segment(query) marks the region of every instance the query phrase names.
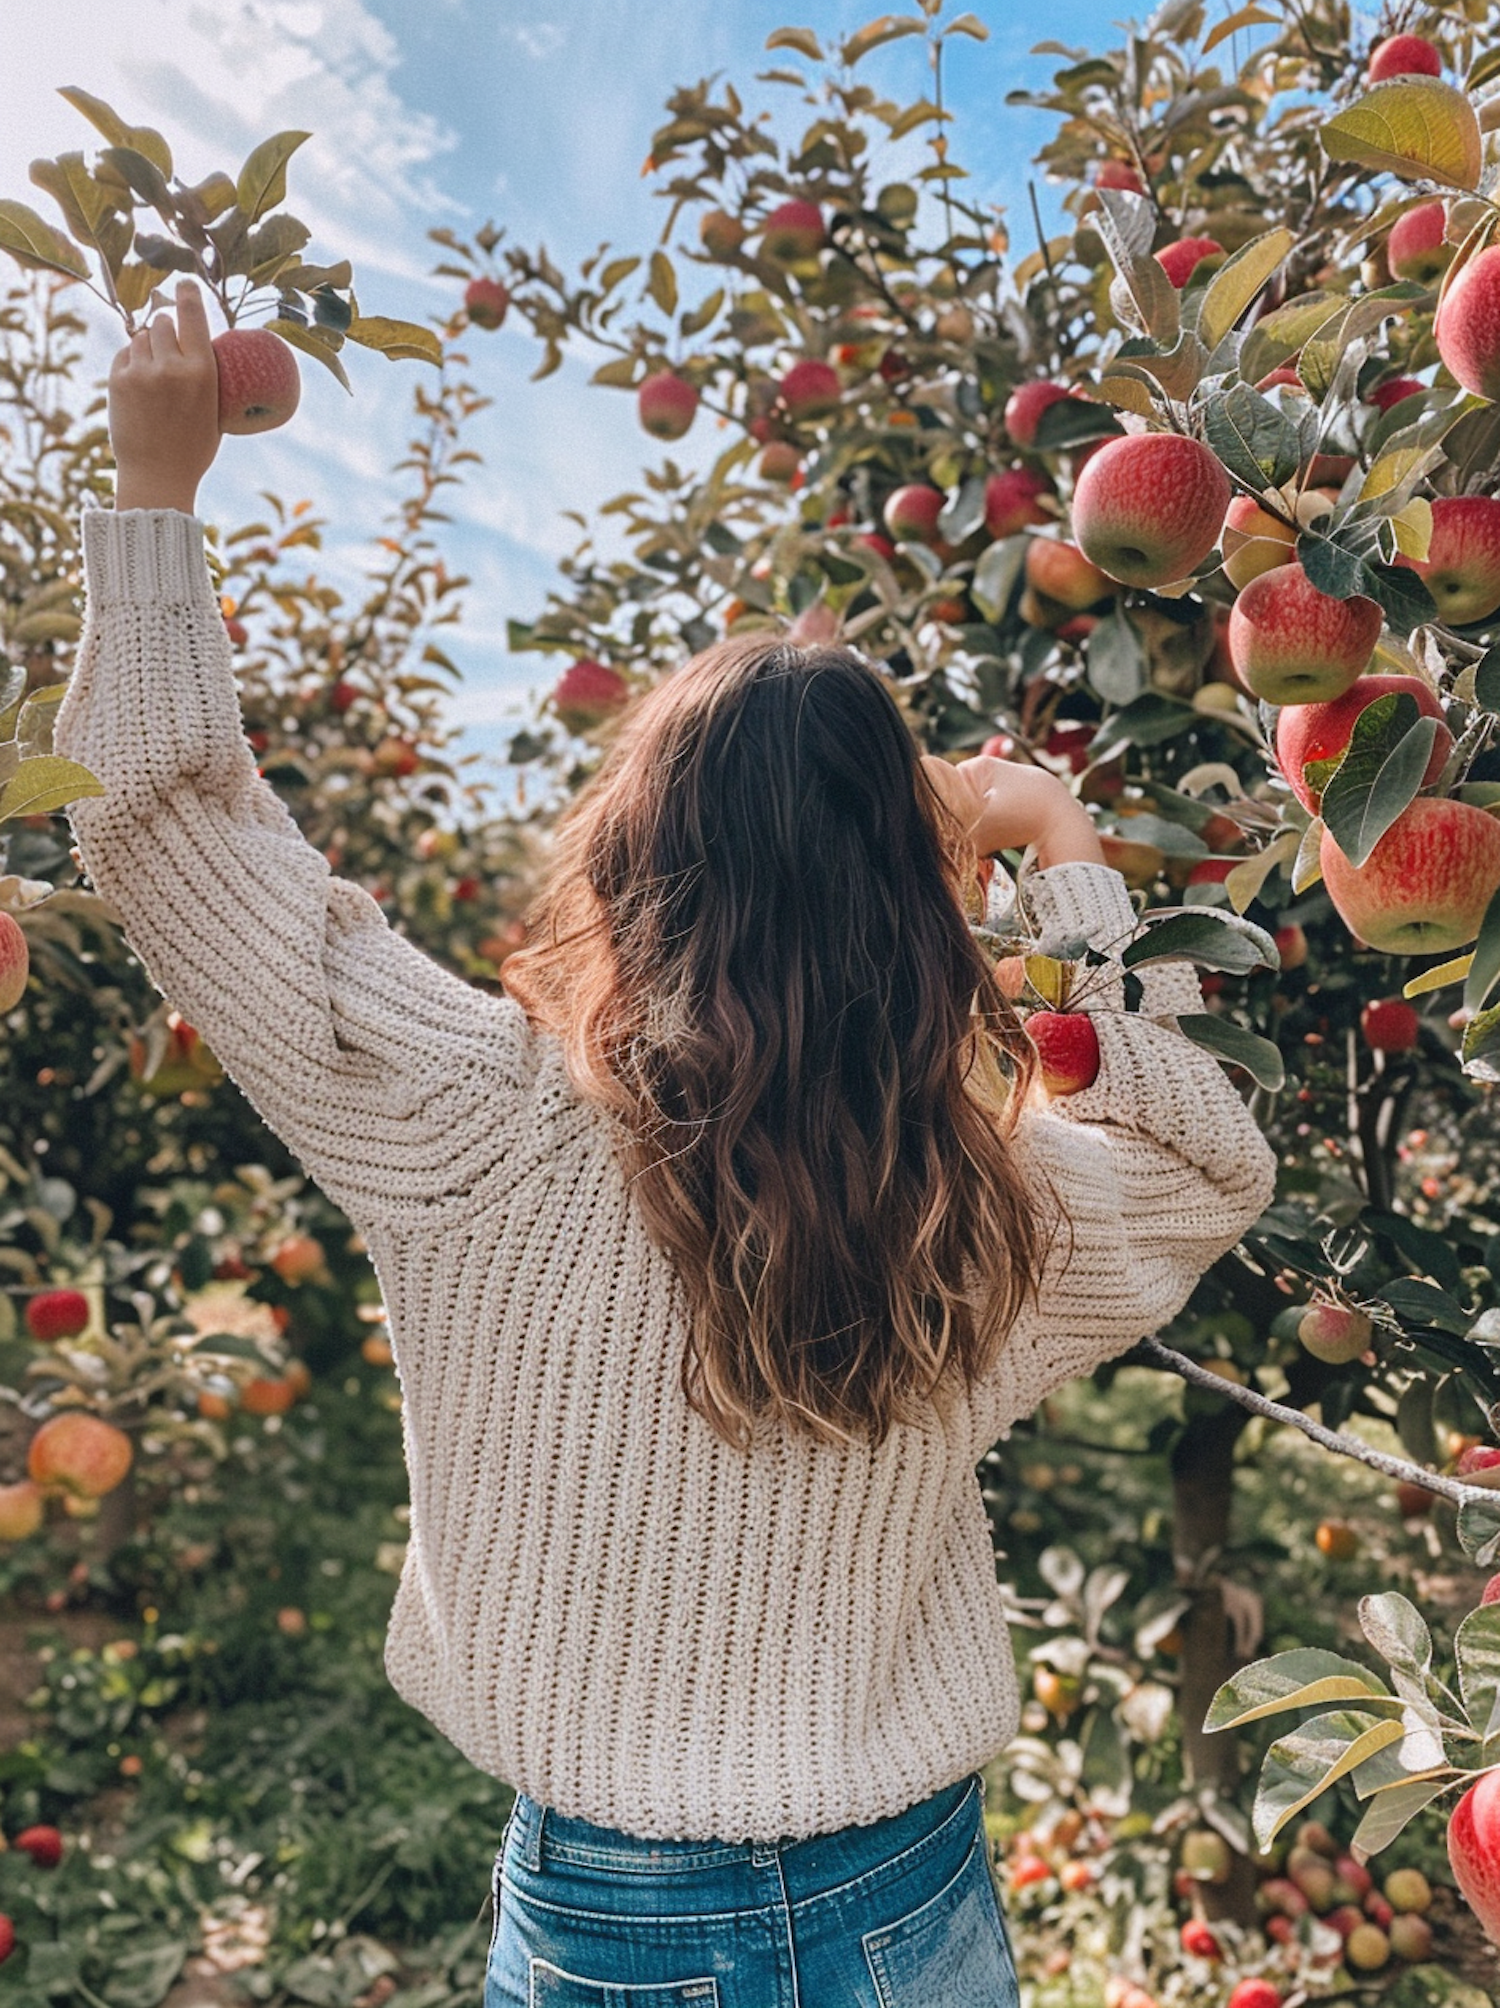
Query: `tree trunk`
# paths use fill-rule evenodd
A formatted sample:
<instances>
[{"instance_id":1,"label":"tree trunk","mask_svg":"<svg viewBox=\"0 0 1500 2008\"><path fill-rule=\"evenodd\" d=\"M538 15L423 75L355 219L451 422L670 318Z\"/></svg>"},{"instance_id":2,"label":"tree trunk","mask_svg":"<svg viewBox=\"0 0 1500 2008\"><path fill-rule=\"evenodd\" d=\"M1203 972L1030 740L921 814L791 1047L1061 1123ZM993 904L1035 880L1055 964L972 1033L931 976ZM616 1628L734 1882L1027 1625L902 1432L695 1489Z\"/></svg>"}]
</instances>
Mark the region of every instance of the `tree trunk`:
<instances>
[{"instance_id":1,"label":"tree trunk","mask_svg":"<svg viewBox=\"0 0 1500 2008\"><path fill-rule=\"evenodd\" d=\"M1210 1787L1227 1801L1235 1799L1241 1773L1239 1745L1230 1733L1205 1733L1201 1726L1217 1688L1237 1669L1232 1632L1218 1584L1199 1589L1182 1624L1180 1705L1185 1780L1189 1788ZM1195 1570L1204 1555L1227 1544L1233 1495L1234 1447L1247 1421L1246 1412L1225 1406L1217 1413L1191 1415L1173 1453L1174 1553L1185 1573ZM1247 1858L1236 1853L1228 1883L1200 1886L1206 1916L1254 1924L1256 1869Z\"/></svg>"}]
</instances>

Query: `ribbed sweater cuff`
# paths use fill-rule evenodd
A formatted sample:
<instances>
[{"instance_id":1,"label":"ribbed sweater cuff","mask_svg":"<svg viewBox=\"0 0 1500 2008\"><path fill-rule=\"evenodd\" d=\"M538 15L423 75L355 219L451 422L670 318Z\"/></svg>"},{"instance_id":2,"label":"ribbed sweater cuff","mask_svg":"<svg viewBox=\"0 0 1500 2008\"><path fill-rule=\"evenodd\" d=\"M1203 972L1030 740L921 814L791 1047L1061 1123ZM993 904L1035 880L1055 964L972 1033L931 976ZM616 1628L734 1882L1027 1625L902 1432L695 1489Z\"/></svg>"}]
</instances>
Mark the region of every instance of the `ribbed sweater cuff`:
<instances>
[{"instance_id":1,"label":"ribbed sweater cuff","mask_svg":"<svg viewBox=\"0 0 1500 2008\"><path fill-rule=\"evenodd\" d=\"M198 518L171 509L118 511L102 508L83 511L82 520L86 575L91 589L106 600L140 605L192 603L213 596L204 561L204 526Z\"/></svg>"},{"instance_id":2,"label":"ribbed sweater cuff","mask_svg":"<svg viewBox=\"0 0 1500 2008\"><path fill-rule=\"evenodd\" d=\"M1101 863L1063 863L1033 874L1027 884L1027 897L1041 935L1065 938L1082 938L1099 951L1118 955L1137 930L1137 918L1120 872Z\"/></svg>"}]
</instances>

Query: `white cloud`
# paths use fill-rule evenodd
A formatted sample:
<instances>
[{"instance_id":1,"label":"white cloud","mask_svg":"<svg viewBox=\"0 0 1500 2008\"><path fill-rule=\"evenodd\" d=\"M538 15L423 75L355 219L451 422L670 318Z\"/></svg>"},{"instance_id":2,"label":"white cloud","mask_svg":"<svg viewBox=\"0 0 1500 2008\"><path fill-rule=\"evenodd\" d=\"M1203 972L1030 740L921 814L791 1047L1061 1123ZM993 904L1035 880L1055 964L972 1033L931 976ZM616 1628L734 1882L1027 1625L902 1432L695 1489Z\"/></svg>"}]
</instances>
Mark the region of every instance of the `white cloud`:
<instances>
[{"instance_id":1,"label":"white cloud","mask_svg":"<svg viewBox=\"0 0 1500 2008\"><path fill-rule=\"evenodd\" d=\"M535 60L544 60L562 48L566 38L564 31L558 24L549 22L511 25L502 32L527 55Z\"/></svg>"}]
</instances>

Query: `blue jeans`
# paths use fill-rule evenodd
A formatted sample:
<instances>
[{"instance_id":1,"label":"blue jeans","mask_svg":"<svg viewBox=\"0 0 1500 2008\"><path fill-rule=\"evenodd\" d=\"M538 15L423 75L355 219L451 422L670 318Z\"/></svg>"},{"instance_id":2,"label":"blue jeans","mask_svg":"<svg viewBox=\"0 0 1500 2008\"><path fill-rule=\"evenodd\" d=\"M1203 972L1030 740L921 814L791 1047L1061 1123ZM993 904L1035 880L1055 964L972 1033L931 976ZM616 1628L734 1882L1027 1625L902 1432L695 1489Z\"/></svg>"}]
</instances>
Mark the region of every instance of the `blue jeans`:
<instances>
[{"instance_id":1,"label":"blue jeans","mask_svg":"<svg viewBox=\"0 0 1500 2008\"><path fill-rule=\"evenodd\" d=\"M797 1841L764 1844L653 1840L557 1815L521 1793L516 1800L494 1869L495 1919L483 2008L1019 2008L1018 1982L983 1825L983 1781L977 1772L890 1819Z\"/></svg>"}]
</instances>

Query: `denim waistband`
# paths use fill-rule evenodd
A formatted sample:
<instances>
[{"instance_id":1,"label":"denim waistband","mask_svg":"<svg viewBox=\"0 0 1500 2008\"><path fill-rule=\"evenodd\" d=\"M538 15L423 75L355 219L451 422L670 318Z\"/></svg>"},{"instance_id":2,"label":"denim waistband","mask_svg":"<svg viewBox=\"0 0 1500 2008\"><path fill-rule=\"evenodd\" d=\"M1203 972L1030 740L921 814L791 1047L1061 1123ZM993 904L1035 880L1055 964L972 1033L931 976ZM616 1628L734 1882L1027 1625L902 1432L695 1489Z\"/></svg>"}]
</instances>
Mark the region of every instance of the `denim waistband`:
<instances>
[{"instance_id":1,"label":"denim waistband","mask_svg":"<svg viewBox=\"0 0 1500 2008\"><path fill-rule=\"evenodd\" d=\"M557 1814L521 1792L517 1797L505 1832L518 1862L537 1875L548 1860L628 1876L669 1876L746 1865L758 1868L774 1862L780 1865L789 1894L813 1896L862 1875L972 1814L983 1797L983 1775L974 1771L900 1813L876 1822L800 1839L760 1842L651 1839Z\"/></svg>"}]
</instances>

